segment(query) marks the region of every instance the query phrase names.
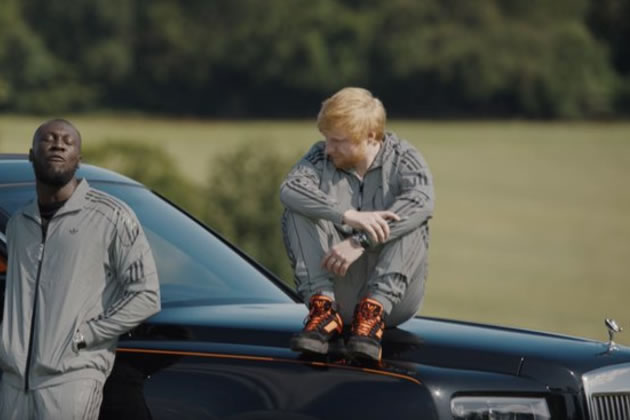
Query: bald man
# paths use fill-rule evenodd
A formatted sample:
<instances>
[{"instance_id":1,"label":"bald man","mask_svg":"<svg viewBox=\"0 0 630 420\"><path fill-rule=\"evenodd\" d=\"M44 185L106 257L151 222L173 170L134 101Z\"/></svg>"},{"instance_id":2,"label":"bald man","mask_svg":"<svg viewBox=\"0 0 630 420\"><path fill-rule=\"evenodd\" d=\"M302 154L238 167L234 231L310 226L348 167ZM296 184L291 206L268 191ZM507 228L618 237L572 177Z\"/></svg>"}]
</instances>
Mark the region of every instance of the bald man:
<instances>
[{"instance_id":1,"label":"bald man","mask_svg":"<svg viewBox=\"0 0 630 420\"><path fill-rule=\"evenodd\" d=\"M14 214L7 224L8 265L3 322L0 337L0 367L4 370L0 387L0 418L20 420L31 419L98 419L103 385L113 366L118 337L160 310L159 284L154 260L143 231L133 211L116 198L90 187L85 179L80 180L75 177L81 158L81 134L70 122L60 119L44 122L35 132L29 156L35 173L37 198Z\"/></svg>"}]
</instances>

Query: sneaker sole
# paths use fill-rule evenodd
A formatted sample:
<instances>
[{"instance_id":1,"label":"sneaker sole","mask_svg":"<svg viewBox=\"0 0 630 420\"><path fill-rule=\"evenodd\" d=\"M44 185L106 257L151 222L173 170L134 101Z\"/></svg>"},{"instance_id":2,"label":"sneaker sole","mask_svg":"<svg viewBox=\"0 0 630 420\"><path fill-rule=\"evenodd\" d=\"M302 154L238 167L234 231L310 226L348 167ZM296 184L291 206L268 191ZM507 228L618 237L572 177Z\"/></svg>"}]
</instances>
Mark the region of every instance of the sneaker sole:
<instances>
[{"instance_id":1,"label":"sneaker sole","mask_svg":"<svg viewBox=\"0 0 630 420\"><path fill-rule=\"evenodd\" d=\"M341 337L337 337L339 338L334 339L329 342L328 354L337 357L346 357L348 353L347 350L344 339Z\"/></svg>"},{"instance_id":2,"label":"sneaker sole","mask_svg":"<svg viewBox=\"0 0 630 420\"><path fill-rule=\"evenodd\" d=\"M290 347L292 351L298 352L302 352L320 354L328 354L329 346L328 342L322 342L318 340L314 339L301 337L302 338L295 338L291 339L290 343Z\"/></svg>"},{"instance_id":3,"label":"sneaker sole","mask_svg":"<svg viewBox=\"0 0 630 420\"><path fill-rule=\"evenodd\" d=\"M373 345L373 344L356 341L351 340L346 347L351 358L362 360L380 361L382 354L382 348Z\"/></svg>"}]
</instances>

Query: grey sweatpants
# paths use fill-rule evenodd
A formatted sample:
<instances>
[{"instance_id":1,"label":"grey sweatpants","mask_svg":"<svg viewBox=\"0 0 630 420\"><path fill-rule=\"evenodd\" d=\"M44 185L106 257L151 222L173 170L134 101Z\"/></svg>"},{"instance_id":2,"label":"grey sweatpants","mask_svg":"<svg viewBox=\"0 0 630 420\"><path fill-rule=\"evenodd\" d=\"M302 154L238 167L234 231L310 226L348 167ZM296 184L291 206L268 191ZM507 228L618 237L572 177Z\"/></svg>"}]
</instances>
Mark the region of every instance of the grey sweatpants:
<instances>
[{"instance_id":1,"label":"grey sweatpants","mask_svg":"<svg viewBox=\"0 0 630 420\"><path fill-rule=\"evenodd\" d=\"M331 247L345 239L348 235L342 232L331 222L322 219L314 220L289 210L285 210L283 221L284 242L294 271L297 291L306 303L313 294L321 293L334 296L345 324L351 323L355 306L363 297L370 297L382 303L386 312L385 323L387 327L393 327L413 317L420 309L423 299L427 260L428 228L424 225L401 237L369 250L353 263L344 277L336 277L321 266L321 262Z\"/></svg>"},{"instance_id":2,"label":"grey sweatpants","mask_svg":"<svg viewBox=\"0 0 630 420\"><path fill-rule=\"evenodd\" d=\"M98 419L102 396L103 384L95 380L86 379L72 381L67 383L26 391L9 385L4 382L0 382L0 419L5 420L94 420Z\"/></svg>"}]
</instances>

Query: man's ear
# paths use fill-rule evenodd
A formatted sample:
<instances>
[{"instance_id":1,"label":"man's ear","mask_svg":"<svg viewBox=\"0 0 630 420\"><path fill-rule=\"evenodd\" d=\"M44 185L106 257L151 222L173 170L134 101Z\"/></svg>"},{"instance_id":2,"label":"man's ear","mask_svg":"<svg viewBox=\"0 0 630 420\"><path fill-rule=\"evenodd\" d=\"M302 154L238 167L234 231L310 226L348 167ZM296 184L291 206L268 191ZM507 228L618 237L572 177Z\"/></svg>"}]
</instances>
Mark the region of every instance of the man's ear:
<instances>
[{"instance_id":1,"label":"man's ear","mask_svg":"<svg viewBox=\"0 0 630 420\"><path fill-rule=\"evenodd\" d=\"M31 149L33 148L29 149L29 161L32 162L33 162L33 149Z\"/></svg>"}]
</instances>

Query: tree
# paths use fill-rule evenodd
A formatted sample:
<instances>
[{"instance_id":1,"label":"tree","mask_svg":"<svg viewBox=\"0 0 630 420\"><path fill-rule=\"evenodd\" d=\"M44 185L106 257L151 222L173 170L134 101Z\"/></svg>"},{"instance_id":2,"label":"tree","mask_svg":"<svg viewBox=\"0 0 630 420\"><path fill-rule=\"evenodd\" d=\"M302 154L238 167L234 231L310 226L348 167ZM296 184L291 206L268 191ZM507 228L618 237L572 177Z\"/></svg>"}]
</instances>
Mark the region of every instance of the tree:
<instances>
[{"instance_id":1,"label":"tree","mask_svg":"<svg viewBox=\"0 0 630 420\"><path fill-rule=\"evenodd\" d=\"M630 114L630 0L591 0L587 22L590 28L596 37L607 45L610 51L613 66L617 73L622 76L622 81L619 86L617 92L617 110Z\"/></svg>"},{"instance_id":2,"label":"tree","mask_svg":"<svg viewBox=\"0 0 630 420\"><path fill-rule=\"evenodd\" d=\"M25 0L19 3L14 0L7 0L15 4L11 18L14 37L6 48L0 47L0 53L10 54L6 61L14 84L10 103L15 111L54 113L93 109L103 103L111 93L116 91L133 66L133 46L131 42L133 25L133 3L122 0L110 1L97 1L87 0L75 1L61 0L53 2L41 0Z\"/></svg>"},{"instance_id":3,"label":"tree","mask_svg":"<svg viewBox=\"0 0 630 420\"><path fill-rule=\"evenodd\" d=\"M608 64L605 49L592 38L581 21L580 13L561 14L559 6L546 6L546 2L537 1L524 7L516 2L486 0L481 2L434 1L422 2L422 7L406 0L393 0L381 11L382 18L375 31L382 35L376 40L373 54L374 68L388 68L378 87L384 99L393 105L392 110L408 114L429 112L469 114L524 115L539 117L578 117L610 113L615 77ZM406 100L397 100L396 96L407 96Z\"/></svg>"},{"instance_id":4,"label":"tree","mask_svg":"<svg viewBox=\"0 0 630 420\"><path fill-rule=\"evenodd\" d=\"M472 2L457 0L391 0L387 2L372 0L291 0L239 0L210 2L202 0L58 0L5 0L0 6L0 110L57 113L94 110L98 108L139 109L151 112L219 117L301 117L314 115L321 100L342 87L351 85L368 87L385 100L392 115L415 117L433 116L573 118L609 115L630 103L630 64L628 50L630 11L629 0L570 0L517 2L509 0L483 0Z\"/></svg>"},{"instance_id":5,"label":"tree","mask_svg":"<svg viewBox=\"0 0 630 420\"><path fill-rule=\"evenodd\" d=\"M104 167L118 172L136 180L162 195L194 215L199 216L203 201L201 193L202 189L185 179L181 172L170 156L160 148L129 139L111 139L103 143L85 148L82 153L84 162Z\"/></svg>"},{"instance_id":6,"label":"tree","mask_svg":"<svg viewBox=\"0 0 630 420\"><path fill-rule=\"evenodd\" d=\"M46 99L50 99L47 95L50 91L52 82L58 78L57 63L55 59L46 49L38 37L23 20L21 9L21 3L15 0L6 0L0 4L0 109L7 109L17 111L41 111L45 106Z\"/></svg>"},{"instance_id":7,"label":"tree","mask_svg":"<svg viewBox=\"0 0 630 420\"><path fill-rule=\"evenodd\" d=\"M267 149L250 147L246 145L213 161L211 174L209 178L204 196L206 198L205 209L202 217L207 223L287 282L292 283L293 275L286 255L282 237L281 220L283 209L279 199L279 186L296 159L289 159Z\"/></svg>"}]
</instances>

